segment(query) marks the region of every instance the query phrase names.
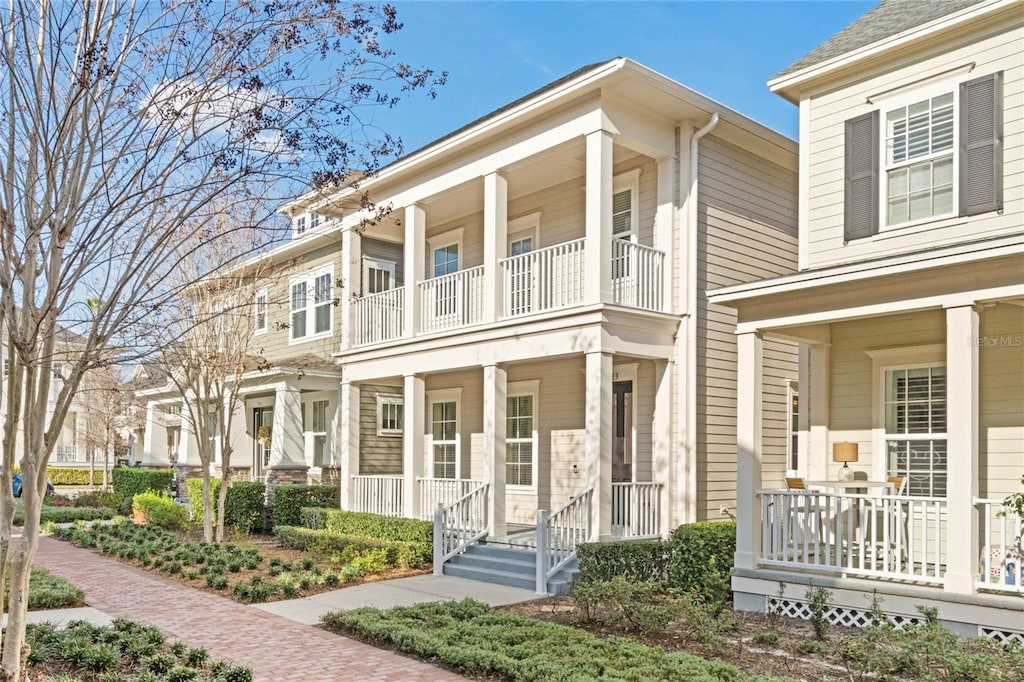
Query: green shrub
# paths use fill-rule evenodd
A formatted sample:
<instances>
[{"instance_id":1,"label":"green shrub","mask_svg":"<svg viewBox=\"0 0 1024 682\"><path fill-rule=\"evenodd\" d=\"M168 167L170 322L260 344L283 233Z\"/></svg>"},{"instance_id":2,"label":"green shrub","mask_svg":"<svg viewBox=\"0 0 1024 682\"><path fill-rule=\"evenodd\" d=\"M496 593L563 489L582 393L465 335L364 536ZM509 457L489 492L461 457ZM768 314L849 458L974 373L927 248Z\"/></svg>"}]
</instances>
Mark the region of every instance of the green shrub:
<instances>
[{"instance_id":1,"label":"green shrub","mask_svg":"<svg viewBox=\"0 0 1024 682\"><path fill-rule=\"evenodd\" d=\"M621 577L634 582L667 582L669 561L672 547L671 543L662 541L615 541L611 542L584 544L577 547L577 552L581 580L590 581L609 581L616 577Z\"/></svg>"},{"instance_id":2,"label":"green shrub","mask_svg":"<svg viewBox=\"0 0 1024 682\"><path fill-rule=\"evenodd\" d=\"M155 492L143 492L133 496L133 511L139 511L145 516L147 524L151 524L163 529L176 530L182 530L188 527L190 522L188 508L176 503L170 496Z\"/></svg>"},{"instance_id":3,"label":"green shrub","mask_svg":"<svg viewBox=\"0 0 1024 682\"><path fill-rule=\"evenodd\" d=\"M137 493L151 492L166 492L171 490L173 479L173 472L168 469L161 469L126 467L117 467L112 470L113 490L126 498L132 499Z\"/></svg>"},{"instance_id":4,"label":"green shrub","mask_svg":"<svg viewBox=\"0 0 1024 682\"><path fill-rule=\"evenodd\" d=\"M98 485L103 484L103 473L102 468L94 469L92 473L92 479L90 483L90 469L84 468L47 467L47 478L54 486L61 485L81 486L93 484Z\"/></svg>"},{"instance_id":5,"label":"green shrub","mask_svg":"<svg viewBox=\"0 0 1024 682\"><path fill-rule=\"evenodd\" d=\"M326 529L327 513L332 510L327 508L317 507L305 507L300 510L300 518L301 526L311 529L317 530Z\"/></svg>"},{"instance_id":6,"label":"green shrub","mask_svg":"<svg viewBox=\"0 0 1024 682\"><path fill-rule=\"evenodd\" d=\"M190 478L186 480L186 488L188 499L188 507L190 511L191 517L196 523L202 523L204 518L203 508L202 485L202 478ZM212 506L213 520L215 524L216 521L218 496L221 483L219 479L211 477L210 484L210 490Z\"/></svg>"},{"instance_id":7,"label":"green shrub","mask_svg":"<svg viewBox=\"0 0 1024 682\"><path fill-rule=\"evenodd\" d=\"M736 524L732 522L701 522L679 526L673 533L670 542L672 546L668 569L669 584L673 587L687 591L697 591L708 601L723 604L731 598L730 575L736 549Z\"/></svg>"},{"instance_id":8,"label":"green shrub","mask_svg":"<svg viewBox=\"0 0 1024 682\"><path fill-rule=\"evenodd\" d=\"M343 511L339 509L326 510L324 528L329 531L345 535L351 535L386 540L432 543L433 533L433 521L391 517L374 514Z\"/></svg>"},{"instance_id":9,"label":"green shrub","mask_svg":"<svg viewBox=\"0 0 1024 682\"><path fill-rule=\"evenodd\" d=\"M116 510L109 508L75 507L55 507L43 506L41 510L40 519L42 523L68 523L78 521L90 521L111 519L117 514ZM19 500L16 504L13 519L14 525L24 525L24 510Z\"/></svg>"},{"instance_id":10,"label":"green shrub","mask_svg":"<svg viewBox=\"0 0 1024 682\"><path fill-rule=\"evenodd\" d=\"M331 507L338 504L338 487L322 485L279 485L274 490L274 500L272 514L273 526L298 526L301 522L301 508L306 507Z\"/></svg>"},{"instance_id":11,"label":"green shrub","mask_svg":"<svg viewBox=\"0 0 1024 682\"><path fill-rule=\"evenodd\" d=\"M77 507L105 507L119 510L125 498L116 491L100 491L89 491L81 493L72 500L72 506Z\"/></svg>"},{"instance_id":12,"label":"green shrub","mask_svg":"<svg viewBox=\"0 0 1024 682\"><path fill-rule=\"evenodd\" d=\"M234 527L244 533L264 530L265 506L265 484L261 482L248 482L240 481L232 483L228 491L225 503L225 523Z\"/></svg>"},{"instance_id":13,"label":"green shrub","mask_svg":"<svg viewBox=\"0 0 1024 682\"><path fill-rule=\"evenodd\" d=\"M429 562L431 557L430 551L426 555L421 543L374 539L364 537L343 535L324 530L315 530L299 527L279 526L273 530L279 544L284 547L306 551L319 558L332 560L338 563L348 564L358 557L366 554L372 550L386 550L389 565L418 568Z\"/></svg>"},{"instance_id":14,"label":"green shrub","mask_svg":"<svg viewBox=\"0 0 1024 682\"><path fill-rule=\"evenodd\" d=\"M34 610L68 608L84 606L84 592L62 578L51 574L44 569L32 568L30 575L28 602L28 610ZM5 611L7 608L7 596L5 592L3 601Z\"/></svg>"}]
</instances>

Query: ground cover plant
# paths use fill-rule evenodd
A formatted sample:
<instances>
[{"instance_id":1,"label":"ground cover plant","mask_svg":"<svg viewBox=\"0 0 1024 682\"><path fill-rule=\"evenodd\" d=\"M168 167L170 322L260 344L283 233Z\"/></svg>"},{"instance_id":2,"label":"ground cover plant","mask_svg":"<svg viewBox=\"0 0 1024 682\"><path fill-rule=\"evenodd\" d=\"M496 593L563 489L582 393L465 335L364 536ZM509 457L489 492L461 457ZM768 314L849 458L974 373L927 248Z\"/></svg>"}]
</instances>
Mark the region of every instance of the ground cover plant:
<instances>
[{"instance_id":1,"label":"ground cover plant","mask_svg":"<svg viewBox=\"0 0 1024 682\"><path fill-rule=\"evenodd\" d=\"M55 576L43 569L33 568L30 577L28 600L28 610L36 610L80 607L84 605L84 592L61 577ZM3 607L6 612L7 606L5 597Z\"/></svg>"},{"instance_id":2,"label":"ground cover plant","mask_svg":"<svg viewBox=\"0 0 1024 682\"><path fill-rule=\"evenodd\" d=\"M41 523L65 523L77 521L87 521L111 519L118 513L115 509L108 507L96 507L68 506L61 504L55 506L43 504L41 511L40 518ZM12 522L16 525L24 525L24 507L21 500L15 500L15 507Z\"/></svg>"},{"instance_id":3,"label":"ground cover plant","mask_svg":"<svg viewBox=\"0 0 1024 682\"><path fill-rule=\"evenodd\" d=\"M180 643L168 643L159 629L140 625L126 620L115 620L110 627L96 626L83 621L72 621L62 630L49 623L29 625L26 632L26 643L30 649L25 661L28 678L57 681L96 682L160 681L177 682L251 682L253 677L250 669L223 662L212 661L205 649L188 647Z\"/></svg>"}]
</instances>

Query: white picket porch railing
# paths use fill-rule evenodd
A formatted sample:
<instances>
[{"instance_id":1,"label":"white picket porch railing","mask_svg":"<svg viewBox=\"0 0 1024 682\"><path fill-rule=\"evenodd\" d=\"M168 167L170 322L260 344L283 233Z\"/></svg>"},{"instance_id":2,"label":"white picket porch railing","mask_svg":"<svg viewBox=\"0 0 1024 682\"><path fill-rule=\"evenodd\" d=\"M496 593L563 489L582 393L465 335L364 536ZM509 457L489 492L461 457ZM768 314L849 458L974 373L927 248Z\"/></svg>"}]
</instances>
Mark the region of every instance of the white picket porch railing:
<instances>
[{"instance_id":1,"label":"white picket porch railing","mask_svg":"<svg viewBox=\"0 0 1024 682\"><path fill-rule=\"evenodd\" d=\"M834 494L810 491L764 490L760 493L762 505L762 565L790 568L808 571L893 579L930 584L942 583L945 569L945 498L878 495Z\"/></svg>"},{"instance_id":2,"label":"white picket porch railing","mask_svg":"<svg viewBox=\"0 0 1024 682\"><path fill-rule=\"evenodd\" d=\"M646 539L659 537L661 533L661 494L662 484L649 482L633 483L612 483L612 536L623 539Z\"/></svg>"},{"instance_id":3,"label":"white picket porch railing","mask_svg":"<svg viewBox=\"0 0 1024 682\"><path fill-rule=\"evenodd\" d=\"M400 517L404 515L404 477L400 475L357 475L353 477L353 487L352 510L394 517Z\"/></svg>"},{"instance_id":4,"label":"white picket porch railing","mask_svg":"<svg viewBox=\"0 0 1024 682\"><path fill-rule=\"evenodd\" d=\"M615 238L612 242L612 286L613 300L615 304L648 310L659 311L664 310L664 282L663 273L665 254L657 249Z\"/></svg>"},{"instance_id":5,"label":"white picket porch railing","mask_svg":"<svg viewBox=\"0 0 1024 682\"><path fill-rule=\"evenodd\" d=\"M982 590L1024 594L1024 580L1022 580L1022 567L1024 567L1024 522L1004 505L1002 500L986 499L975 499L974 503L979 511L979 527L981 543L977 589Z\"/></svg>"},{"instance_id":6,"label":"white picket porch railing","mask_svg":"<svg viewBox=\"0 0 1024 682\"><path fill-rule=\"evenodd\" d=\"M421 333L430 333L479 323L483 320L484 303L483 299L484 271L483 265L426 280L418 284L421 301Z\"/></svg>"},{"instance_id":7,"label":"white picket porch railing","mask_svg":"<svg viewBox=\"0 0 1024 682\"><path fill-rule=\"evenodd\" d=\"M400 287L353 300L353 346L359 346L380 343L401 338L404 332L404 319L405 287Z\"/></svg>"},{"instance_id":8,"label":"white picket porch railing","mask_svg":"<svg viewBox=\"0 0 1024 682\"><path fill-rule=\"evenodd\" d=\"M56 463L70 463L86 461L84 449L76 445L63 445L59 444L54 447L52 459Z\"/></svg>"},{"instance_id":9,"label":"white picket porch railing","mask_svg":"<svg viewBox=\"0 0 1024 682\"><path fill-rule=\"evenodd\" d=\"M591 508L594 489L589 489L571 498L562 508L552 512L541 510L537 511L536 545L536 594L547 594L547 584L555 574L575 557L577 545L590 539L591 529Z\"/></svg>"},{"instance_id":10,"label":"white picket porch railing","mask_svg":"<svg viewBox=\"0 0 1024 682\"><path fill-rule=\"evenodd\" d=\"M419 490L420 507L419 512L421 520L429 520L433 518L433 514L438 505L447 506L481 486L485 485L483 481L468 479L443 479L422 477L417 479Z\"/></svg>"},{"instance_id":11,"label":"white picket porch railing","mask_svg":"<svg viewBox=\"0 0 1024 682\"><path fill-rule=\"evenodd\" d=\"M504 317L514 317L579 305L584 301L585 240L581 238L501 260L500 265L502 271L504 296L503 313Z\"/></svg>"},{"instance_id":12,"label":"white picket porch railing","mask_svg":"<svg viewBox=\"0 0 1024 682\"><path fill-rule=\"evenodd\" d=\"M435 575L443 575L443 564L452 557L463 552L468 547L486 536L488 530L487 499L490 484L484 484L459 498L451 504L443 507L439 506L435 511L433 517L434 532L433 563L433 571Z\"/></svg>"}]
</instances>

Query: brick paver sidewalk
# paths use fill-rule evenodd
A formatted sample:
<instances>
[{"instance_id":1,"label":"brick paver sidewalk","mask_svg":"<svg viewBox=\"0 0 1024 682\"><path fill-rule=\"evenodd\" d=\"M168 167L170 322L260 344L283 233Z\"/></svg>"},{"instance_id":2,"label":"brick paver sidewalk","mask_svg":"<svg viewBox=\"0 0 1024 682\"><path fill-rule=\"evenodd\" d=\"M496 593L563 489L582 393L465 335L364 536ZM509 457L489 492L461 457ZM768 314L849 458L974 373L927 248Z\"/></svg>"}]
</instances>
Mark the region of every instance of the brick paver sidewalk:
<instances>
[{"instance_id":1,"label":"brick paver sidewalk","mask_svg":"<svg viewBox=\"0 0 1024 682\"><path fill-rule=\"evenodd\" d=\"M207 649L215 660L225 659L251 668L257 682L341 682L349 680L363 682L459 680L463 678L445 670L243 605L220 596L184 586L65 542L42 537L35 564L65 578L85 591L88 604L114 617L121 617L160 628L168 638Z\"/></svg>"}]
</instances>

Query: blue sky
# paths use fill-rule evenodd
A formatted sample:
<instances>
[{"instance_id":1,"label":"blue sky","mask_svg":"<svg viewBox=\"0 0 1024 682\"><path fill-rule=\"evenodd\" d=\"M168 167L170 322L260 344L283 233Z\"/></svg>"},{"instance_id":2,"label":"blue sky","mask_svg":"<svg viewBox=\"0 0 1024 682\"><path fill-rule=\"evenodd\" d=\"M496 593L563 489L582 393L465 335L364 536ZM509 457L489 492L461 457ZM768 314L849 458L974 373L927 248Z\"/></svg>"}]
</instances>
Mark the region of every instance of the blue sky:
<instances>
[{"instance_id":1,"label":"blue sky","mask_svg":"<svg viewBox=\"0 0 1024 682\"><path fill-rule=\"evenodd\" d=\"M422 95L407 97L395 110L374 112L374 123L403 139L407 153L581 66L619 56L629 57L796 139L798 132L798 108L768 91L765 81L865 13L876 1L819 0L809 1L560 2L449 2L420 0L394 3L404 27L390 44L404 61L450 72L449 80L433 102Z\"/></svg>"}]
</instances>

